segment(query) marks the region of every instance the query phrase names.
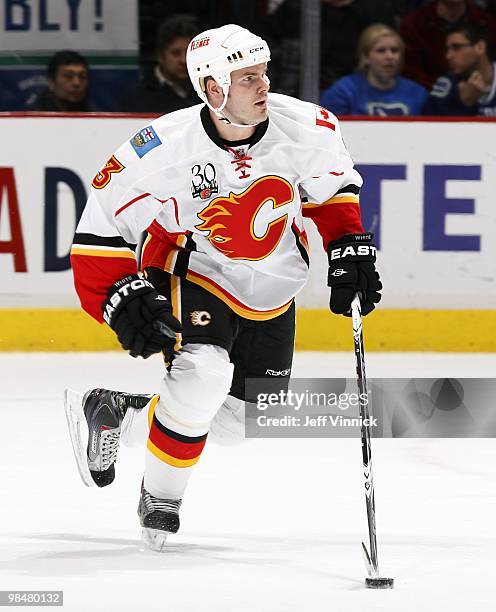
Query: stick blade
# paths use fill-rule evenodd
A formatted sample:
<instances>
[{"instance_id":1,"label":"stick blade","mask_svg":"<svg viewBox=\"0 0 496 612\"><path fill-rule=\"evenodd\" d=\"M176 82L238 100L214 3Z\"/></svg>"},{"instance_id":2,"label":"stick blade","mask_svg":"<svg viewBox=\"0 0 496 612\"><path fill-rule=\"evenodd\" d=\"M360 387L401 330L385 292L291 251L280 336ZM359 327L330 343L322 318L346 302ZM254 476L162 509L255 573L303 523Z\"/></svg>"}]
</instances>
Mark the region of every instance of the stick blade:
<instances>
[{"instance_id":1,"label":"stick blade","mask_svg":"<svg viewBox=\"0 0 496 612\"><path fill-rule=\"evenodd\" d=\"M365 583L367 588L374 589L392 589L394 586L394 578L385 578L375 577L373 578L366 578Z\"/></svg>"},{"instance_id":2,"label":"stick blade","mask_svg":"<svg viewBox=\"0 0 496 612\"><path fill-rule=\"evenodd\" d=\"M362 541L361 545L362 547L362 551L367 572L369 578L373 578L376 576L376 572L372 564L372 563L367 547Z\"/></svg>"}]
</instances>

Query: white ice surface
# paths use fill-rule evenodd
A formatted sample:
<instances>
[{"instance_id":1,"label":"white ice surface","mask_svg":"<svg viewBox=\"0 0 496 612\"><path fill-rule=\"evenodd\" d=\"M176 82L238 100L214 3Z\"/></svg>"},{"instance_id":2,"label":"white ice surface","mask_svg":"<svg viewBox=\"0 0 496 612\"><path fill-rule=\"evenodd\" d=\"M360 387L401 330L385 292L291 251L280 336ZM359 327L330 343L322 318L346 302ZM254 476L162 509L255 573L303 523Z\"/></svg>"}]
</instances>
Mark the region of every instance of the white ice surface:
<instances>
[{"instance_id":1,"label":"white ice surface","mask_svg":"<svg viewBox=\"0 0 496 612\"><path fill-rule=\"evenodd\" d=\"M62 393L66 385L80 390L100 386L141 392L157 390L161 369L160 358L138 361L119 353L87 354L0 354L0 453L2 500L0 507L0 589L64 589L64 609L71 611L195 611L242 612L316 611L349 612L390 611L452 611L475 612L496 610L496 449L494 440L375 440L373 446L381 574L396 578L394 591L371 591L364 588L365 573L359 542L367 537L359 440L312 439L250 440L241 446L227 448L208 444L190 482L181 515L182 527L164 555L143 549L136 513L144 455L140 449L121 448L115 484L103 490L84 488L76 471L62 407ZM396 354L367 354L368 376L441 376L474 377L495 376L496 355ZM353 354L298 353L295 359L294 376L335 377L354 376Z\"/></svg>"}]
</instances>

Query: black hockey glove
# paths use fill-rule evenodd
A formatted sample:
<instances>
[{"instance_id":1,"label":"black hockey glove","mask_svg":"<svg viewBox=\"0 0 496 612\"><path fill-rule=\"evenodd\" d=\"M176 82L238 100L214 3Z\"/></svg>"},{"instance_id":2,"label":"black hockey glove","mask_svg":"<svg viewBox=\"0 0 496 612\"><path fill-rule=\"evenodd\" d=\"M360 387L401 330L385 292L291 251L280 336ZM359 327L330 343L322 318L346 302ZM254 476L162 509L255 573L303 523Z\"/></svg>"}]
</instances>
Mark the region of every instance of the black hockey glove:
<instances>
[{"instance_id":1,"label":"black hockey glove","mask_svg":"<svg viewBox=\"0 0 496 612\"><path fill-rule=\"evenodd\" d=\"M375 267L376 255L376 247L372 244L373 234L348 234L337 240L330 242L328 246L328 259L329 263L328 286L331 287L330 308L333 313L351 316L351 303L356 293L359 293L361 305L361 313L363 317L373 310L381 298L380 291L383 287Z\"/></svg>"},{"instance_id":2,"label":"black hockey glove","mask_svg":"<svg viewBox=\"0 0 496 612\"><path fill-rule=\"evenodd\" d=\"M119 341L124 349L129 351L131 356L147 358L153 354L164 351L168 359L172 356L175 342L175 333L181 331L181 323L172 315L172 307L168 299L164 296L159 294L151 283L137 274L132 274L115 283L109 290L108 295L102 306L104 320L116 333Z\"/></svg>"}]
</instances>

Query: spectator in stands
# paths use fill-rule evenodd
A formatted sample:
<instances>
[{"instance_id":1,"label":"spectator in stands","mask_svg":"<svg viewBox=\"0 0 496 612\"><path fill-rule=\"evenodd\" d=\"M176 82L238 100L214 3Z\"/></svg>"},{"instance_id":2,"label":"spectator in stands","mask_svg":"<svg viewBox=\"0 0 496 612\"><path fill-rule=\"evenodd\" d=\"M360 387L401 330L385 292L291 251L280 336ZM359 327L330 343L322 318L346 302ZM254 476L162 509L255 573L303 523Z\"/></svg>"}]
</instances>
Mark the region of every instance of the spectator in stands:
<instances>
[{"instance_id":1,"label":"spectator in stands","mask_svg":"<svg viewBox=\"0 0 496 612\"><path fill-rule=\"evenodd\" d=\"M469 22L475 22L486 26L496 41L496 18L465 0L433 0L435 1L405 17L401 26L400 30L406 46L404 75L430 89L437 78L448 70L444 47L446 33L451 26L463 24Z\"/></svg>"},{"instance_id":2,"label":"spectator in stands","mask_svg":"<svg viewBox=\"0 0 496 612\"><path fill-rule=\"evenodd\" d=\"M321 0L321 69L320 90L325 89L339 78L354 71L356 61L356 43L360 34L367 26L379 22L395 28L404 13L404 0ZM284 0L264 23L268 26L262 35L269 40L272 52L272 60L269 66L269 75L271 79L271 90L296 96L300 95L299 88L301 45L301 0Z\"/></svg>"},{"instance_id":3,"label":"spectator in stands","mask_svg":"<svg viewBox=\"0 0 496 612\"><path fill-rule=\"evenodd\" d=\"M408 79L399 76L402 67L404 52L404 44L398 33L388 26L381 24L374 24L365 29L361 34L358 44L359 71L355 73L341 78L322 94L321 105L338 115L371 115L382 116L415 115L421 114L428 93L423 87Z\"/></svg>"},{"instance_id":4,"label":"spectator in stands","mask_svg":"<svg viewBox=\"0 0 496 612\"><path fill-rule=\"evenodd\" d=\"M486 28L478 24L466 24L453 27L449 32L446 38L446 56L451 72L437 79L429 96L424 113L432 115L473 115L496 116L496 64L491 61L488 51L489 45L489 34Z\"/></svg>"},{"instance_id":5,"label":"spectator in stands","mask_svg":"<svg viewBox=\"0 0 496 612\"><path fill-rule=\"evenodd\" d=\"M25 110L34 111L80 112L90 112L96 110L89 98L89 72L87 60L76 51L64 50L54 54L50 60L47 68L48 86L39 93L34 100L25 106Z\"/></svg>"},{"instance_id":6,"label":"spectator in stands","mask_svg":"<svg viewBox=\"0 0 496 612\"><path fill-rule=\"evenodd\" d=\"M186 64L186 53L188 45L191 39L202 30L192 15L176 15L162 22L157 34L156 51L157 64L153 67L152 71L145 74L142 82L118 100L114 110L126 112L147 112L163 114L200 103L199 99L193 90L188 74Z\"/></svg>"}]
</instances>

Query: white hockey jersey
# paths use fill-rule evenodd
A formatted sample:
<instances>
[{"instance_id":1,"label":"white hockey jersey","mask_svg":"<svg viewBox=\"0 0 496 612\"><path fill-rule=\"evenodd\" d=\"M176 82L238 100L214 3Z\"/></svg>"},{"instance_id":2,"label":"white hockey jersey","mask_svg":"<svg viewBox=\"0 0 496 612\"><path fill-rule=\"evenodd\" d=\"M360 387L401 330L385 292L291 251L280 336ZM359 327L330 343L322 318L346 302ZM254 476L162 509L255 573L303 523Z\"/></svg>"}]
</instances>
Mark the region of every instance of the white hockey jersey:
<instances>
[{"instance_id":1,"label":"white hockey jersey","mask_svg":"<svg viewBox=\"0 0 496 612\"><path fill-rule=\"evenodd\" d=\"M337 119L328 111L318 106L278 94L269 94L269 116L249 140L227 143L219 137L206 106L198 105L160 117L120 147L93 180L91 194L77 228L71 255L76 287L83 307L98 320L102 321L101 306L110 286L117 280L138 269L134 251L144 230L149 232L142 251L141 267L155 266L200 285L220 298L239 314L250 319L268 319L283 313L306 282L308 267L307 246L302 217L311 217L316 223L326 246L328 241L349 233L363 232L359 214L358 195L362 182L342 141Z\"/></svg>"}]
</instances>

